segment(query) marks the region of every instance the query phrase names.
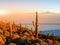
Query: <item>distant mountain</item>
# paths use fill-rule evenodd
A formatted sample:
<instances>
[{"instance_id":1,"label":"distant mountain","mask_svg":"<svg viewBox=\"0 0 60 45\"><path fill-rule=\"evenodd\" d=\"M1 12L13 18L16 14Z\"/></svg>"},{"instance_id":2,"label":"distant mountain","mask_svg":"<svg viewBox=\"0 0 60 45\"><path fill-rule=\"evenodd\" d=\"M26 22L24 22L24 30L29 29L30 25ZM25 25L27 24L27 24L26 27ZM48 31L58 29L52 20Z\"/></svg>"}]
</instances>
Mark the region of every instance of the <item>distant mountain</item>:
<instances>
[{"instance_id":1,"label":"distant mountain","mask_svg":"<svg viewBox=\"0 0 60 45\"><path fill-rule=\"evenodd\" d=\"M44 14L55 14L52 12L46 11L48 12L41 12Z\"/></svg>"}]
</instances>

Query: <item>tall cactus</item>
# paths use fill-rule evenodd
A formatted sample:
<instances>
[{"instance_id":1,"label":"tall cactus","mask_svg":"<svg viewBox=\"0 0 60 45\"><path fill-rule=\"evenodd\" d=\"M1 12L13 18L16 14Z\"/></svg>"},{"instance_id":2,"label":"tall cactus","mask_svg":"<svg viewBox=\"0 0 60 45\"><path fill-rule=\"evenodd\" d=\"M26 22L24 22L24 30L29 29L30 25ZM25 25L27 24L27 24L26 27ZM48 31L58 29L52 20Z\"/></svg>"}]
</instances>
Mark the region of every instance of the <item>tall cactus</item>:
<instances>
[{"instance_id":1,"label":"tall cactus","mask_svg":"<svg viewBox=\"0 0 60 45\"><path fill-rule=\"evenodd\" d=\"M38 12L36 12L36 22L33 21L33 25L35 28L35 35L37 39L38 37Z\"/></svg>"},{"instance_id":2,"label":"tall cactus","mask_svg":"<svg viewBox=\"0 0 60 45\"><path fill-rule=\"evenodd\" d=\"M10 21L9 24L10 36L12 36L12 25Z\"/></svg>"}]
</instances>

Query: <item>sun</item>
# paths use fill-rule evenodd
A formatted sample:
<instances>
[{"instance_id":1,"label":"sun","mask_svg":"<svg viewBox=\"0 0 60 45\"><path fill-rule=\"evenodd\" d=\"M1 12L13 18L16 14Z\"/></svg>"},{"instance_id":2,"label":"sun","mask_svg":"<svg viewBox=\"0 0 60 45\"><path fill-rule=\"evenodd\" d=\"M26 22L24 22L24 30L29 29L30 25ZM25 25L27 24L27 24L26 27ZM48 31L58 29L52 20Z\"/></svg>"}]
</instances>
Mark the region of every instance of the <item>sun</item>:
<instances>
[{"instance_id":1,"label":"sun","mask_svg":"<svg viewBox=\"0 0 60 45\"><path fill-rule=\"evenodd\" d=\"M6 15L10 12L5 10L0 10L0 15Z\"/></svg>"}]
</instances>

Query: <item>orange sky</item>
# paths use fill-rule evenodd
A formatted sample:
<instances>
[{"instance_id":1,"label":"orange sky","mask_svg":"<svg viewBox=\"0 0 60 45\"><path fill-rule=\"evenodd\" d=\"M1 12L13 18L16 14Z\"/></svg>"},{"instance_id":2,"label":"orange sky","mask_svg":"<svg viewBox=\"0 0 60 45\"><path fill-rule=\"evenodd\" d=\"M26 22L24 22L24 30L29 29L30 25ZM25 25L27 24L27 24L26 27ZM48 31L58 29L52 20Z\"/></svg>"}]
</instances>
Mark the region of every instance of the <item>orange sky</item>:
<instances>
[{"instance_id":1,"label":"orange sky","mask_svg":"<svg viewBox=\"0 0 60 45\"><path fill-rule=\"evenodd\" d=\"M35 15L37 14L33 13L19 13L21 14L15 13L16 14L12 13L14 14L9 14L2 16L0 14L0 20L10 21L8 20L14 21L18 23L33 23L31 22L35 20ZM39 13L39 23L43 22L44 23L51 23L49 22L54 23L60 23L60 14L58 13Z\"/></svg>"}]
</instances>

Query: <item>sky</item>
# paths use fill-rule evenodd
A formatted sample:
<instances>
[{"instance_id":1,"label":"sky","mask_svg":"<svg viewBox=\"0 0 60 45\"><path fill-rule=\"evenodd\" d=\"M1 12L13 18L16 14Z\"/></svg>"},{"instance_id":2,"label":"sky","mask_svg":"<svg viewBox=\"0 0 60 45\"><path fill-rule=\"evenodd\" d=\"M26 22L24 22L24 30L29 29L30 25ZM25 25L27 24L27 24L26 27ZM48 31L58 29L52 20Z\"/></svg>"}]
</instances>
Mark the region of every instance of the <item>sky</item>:
<instances>
[{"instance_id":1,"label":"sky","mask_svg":"<svg viewBox=\"0 0 60 45\"><path fill-rule=\"evenodd\" d=\"M60 23L60 20L59 19L60 19L60 0L0 0L0 20L2 20L6 22L7 19L8 21L11 20L18 23L32 23L33 20L35 20L35 12L38 11L38 13L42 13L42 14L39 14L39 24L41 22L41 23ZM60 25L40 25L40 29L42 29L42 30L50 30L53 29L54 30L54 29L60 29ZM52 14L49 13L48 15L47 13L44 14L44 13L41 12L53 12ZM59 13L59 14L53 14L53 13ZM34 13L33 12L34 12ZM32 13L33 13L33 14ZM5 15L5 16L4 15ZM2 16L2 17L1 17ZM3 16L4 16L4 17Z\"/></svg>"},{"instance_id":2,"label":"sky","mask_svg":"<svg viewBox=\"0 0 60 45\"><path fill-rule=\"evenodd\" d=\"M44 12L48 11L51 12L55 12L60 13L60 5L59 7L60 3L60 0L0 0L0 11L2 11L2 10L6 12L20 12L18 13L22 12L20 13L26 12L26 13L38 11L39 12Z\"/></svg>"}]
</instances>

